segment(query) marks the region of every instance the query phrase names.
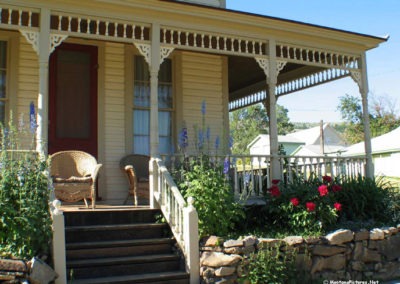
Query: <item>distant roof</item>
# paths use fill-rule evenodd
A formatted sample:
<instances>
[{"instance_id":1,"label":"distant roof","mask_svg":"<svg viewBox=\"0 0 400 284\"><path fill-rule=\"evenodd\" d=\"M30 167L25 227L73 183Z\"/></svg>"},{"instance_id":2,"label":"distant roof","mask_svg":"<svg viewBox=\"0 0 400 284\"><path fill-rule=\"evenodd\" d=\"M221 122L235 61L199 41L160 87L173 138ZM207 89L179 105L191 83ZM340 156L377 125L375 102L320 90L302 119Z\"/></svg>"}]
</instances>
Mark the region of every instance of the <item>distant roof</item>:
<instances>
[{"instance_id":1,"label":"distant roof","mask_svg":"<svg viewBox=\"0 0 400 284\"><path fill-rule=\"evenodd\" d=\"M343 152L346 148L344 146L336 145L324 145L324 152L322 155L321 151L321 147L318 145L303 145L292 154L295 156L321 156L325 155L332 156L336 156L339 152Z\"/></svg>"},{"instance_id":2,"label":"distant roof","mask_svg":"<svg viewBox=\"0 0 400 284\"><path fill-rule=\"evenodd\" d=\"M380 136L371 139L372 153L374 154L381 153L400 152L400 126L399 128ZM348 156L365 155L365 150L364 141L356 144L349 146L343 154L343 156Z\"/></svg>"},{"instance_id":3,"label":"distant roof","mask_svg":"<svg viewBox=\"0 0 400 284\"><path fill-rule=\"evenodd\" d=\"M319 138L321 133L320 126L315 127L291 133L286 136L288 136L292 137L301 141L305 142L306 145L312 144L316 143ZM323 126L324 131L327 127L331 128L331 126L327 123L326 122Z\"/></svg>"},{"instance_id":4,"label":"distant roof","mask_svg":"<svg viewBox=\"0 0 400 284\"><path fill-rule=\"evenodd\" d=\"M270 139L268 134L260 134L248 144L247 148L249 148L255 145L258 141L262 141L264 142L263 145L270 145ZM278 135L278 142L281 143L287 143L300 144L304 144L304 142L297 139L297 138L285 135Z\"/></svg>"}]
</instances>

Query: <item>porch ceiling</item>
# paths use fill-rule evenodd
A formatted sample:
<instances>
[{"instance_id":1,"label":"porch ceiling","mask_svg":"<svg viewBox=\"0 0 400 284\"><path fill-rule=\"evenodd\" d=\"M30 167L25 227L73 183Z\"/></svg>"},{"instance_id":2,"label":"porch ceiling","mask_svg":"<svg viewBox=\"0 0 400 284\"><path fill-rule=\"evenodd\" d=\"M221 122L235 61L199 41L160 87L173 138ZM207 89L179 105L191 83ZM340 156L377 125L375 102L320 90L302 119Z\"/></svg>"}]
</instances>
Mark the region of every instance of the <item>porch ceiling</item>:
<instances>
[{"instance_id":1,"label":"porch ceiling","mask_svg":"<svg viewBox=\"0 0 400 284\"><path fill-rule=\"evenodd\" d=\"M229 95L229 102L238 100L255 93L265 90L267 86L265 74L254 58L234 56L230 56L228 61ZM278 76L278 85L293 81L297 79L304 78L311 75L326 69L321 67L304 65L288 62Z\"/></svg>"}]
</instances>

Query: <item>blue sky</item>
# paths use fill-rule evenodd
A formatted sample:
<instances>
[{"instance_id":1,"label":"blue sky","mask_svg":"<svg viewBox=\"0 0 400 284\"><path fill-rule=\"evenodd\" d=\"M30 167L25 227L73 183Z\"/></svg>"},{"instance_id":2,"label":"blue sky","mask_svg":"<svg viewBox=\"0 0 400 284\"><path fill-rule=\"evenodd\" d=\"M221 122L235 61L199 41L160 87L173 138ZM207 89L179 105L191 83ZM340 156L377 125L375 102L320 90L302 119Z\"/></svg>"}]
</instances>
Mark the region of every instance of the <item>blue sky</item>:
<instances>
[{"instance_id":1,"label":"blue sky","mask_svg":"<svg viewBox=\"0 0 400 284\"><path fill-rule=\"evenodd\" d=\"M390 36L389 40L378 47L367 52L367 63L370 94L370 102L374 98L387 97L396 104L397 111L400 105L400 0L337 0L333 1L313 0L252 0L248 1L238 0L226 0L228 9L236 10L293 20L376 36ZM322 119L326 122L334 122L341 121L340 114L337 110L340 97L349 94L355 96L360 96L358 87L350 77L312 88L305 91L290 94L279 99L278 104L285 106L289 111L289 116L292 122L318 122Z\"/></svg>"}]
</instances>

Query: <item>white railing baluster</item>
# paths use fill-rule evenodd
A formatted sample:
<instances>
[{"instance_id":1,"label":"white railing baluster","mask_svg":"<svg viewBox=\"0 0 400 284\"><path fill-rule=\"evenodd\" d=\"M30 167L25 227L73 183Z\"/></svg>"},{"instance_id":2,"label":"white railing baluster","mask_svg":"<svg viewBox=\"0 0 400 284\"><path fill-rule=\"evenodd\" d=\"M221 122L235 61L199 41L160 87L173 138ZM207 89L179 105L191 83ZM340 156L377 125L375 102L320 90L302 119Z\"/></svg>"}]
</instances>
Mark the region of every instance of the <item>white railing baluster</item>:
<instances>
[{"instance_id":1,"label":"white railing baluster","mask_svg":"<svg viewBox=\"0 0 400 284\"><path fill-rule=\"evenodd\" d=\"M18 26L21 26L22 24L22 10L19 10L18 15Z\"/></svg>"},{"instance_id":2,"label":"white railing baluster","mask_svg":"<svg viewBox=\"0 0 400 284\"><path fill-rule=\"evenodd\" d=\"M70 15L68 18L68 30L67 28L68 32L71 32L71 22L72 18Z\"/></svg>"},{"instance_id":3,"label":"white railing baluster","mask_svg":"<svg viewBox=\"0 0 400 284\"><path fill-rule=\"evenodd\" d=\"M8 9L8 25L11 25L12 23L12 16L13 10L12 9Z\"/></svg>"}]
</instances>

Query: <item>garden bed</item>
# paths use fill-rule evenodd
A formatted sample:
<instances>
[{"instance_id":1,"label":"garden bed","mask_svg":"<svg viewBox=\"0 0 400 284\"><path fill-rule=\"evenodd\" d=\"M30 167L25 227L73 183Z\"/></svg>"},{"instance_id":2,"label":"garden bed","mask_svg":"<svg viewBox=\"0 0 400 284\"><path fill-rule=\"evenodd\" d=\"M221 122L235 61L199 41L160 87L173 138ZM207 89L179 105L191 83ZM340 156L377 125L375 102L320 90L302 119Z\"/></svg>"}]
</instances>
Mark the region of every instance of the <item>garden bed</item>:
<instances>
[{"instance_id":1,"label":"garden bed","mask_svg":"<svg viewBox=\"0 0 400 284\"><path fill-rule=\"evenodd\" d=\"M201 283L207 283L236 283L240 282L255 283L272 283L275 277L281 277L278 283L299 283L303 281L318 283L321 279L328 280L376 280L385 281L400 278L400 224L396 227L380 228L369 230L352 231L340 229L321 237L312 237L290 236L283 239L248 237L235 240L227 240L214 236L204 238L200 244L201 262Z\"/></svg>"}]
</instances>

